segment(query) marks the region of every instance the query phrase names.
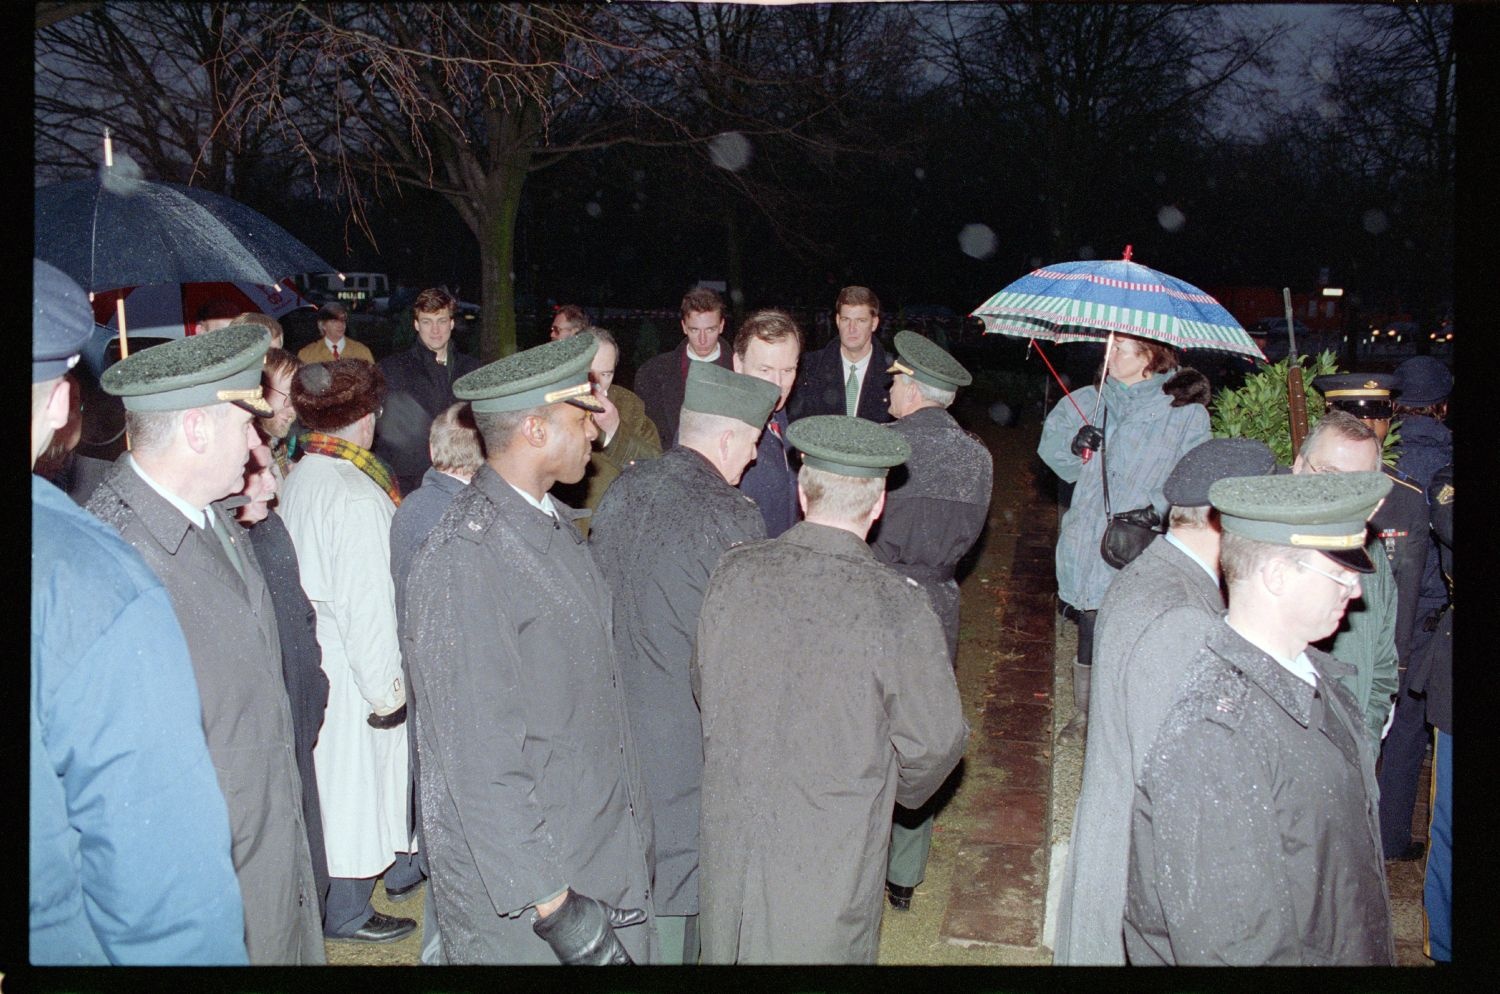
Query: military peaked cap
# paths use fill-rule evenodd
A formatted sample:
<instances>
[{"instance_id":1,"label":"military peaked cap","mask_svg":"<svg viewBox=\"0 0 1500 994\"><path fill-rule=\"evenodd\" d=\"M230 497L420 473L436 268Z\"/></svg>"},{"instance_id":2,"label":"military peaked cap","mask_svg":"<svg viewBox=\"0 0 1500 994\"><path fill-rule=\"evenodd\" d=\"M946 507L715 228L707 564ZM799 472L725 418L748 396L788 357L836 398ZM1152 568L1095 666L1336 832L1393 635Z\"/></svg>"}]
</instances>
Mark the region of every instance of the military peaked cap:
<instances>
[{"instance_id":1,"label":"military peaked cap","mask_svg":"<svg viewBox=\"0 0 1500 994\"><path fill-rule=\"evenodd\" d=\"M1219 511L1222 530L1257 541L1284 546L1317 550L1350 569L1368 573L1376 568L1364 549L1367 541L1366 523L1393 484L1381 471L1333 474L1272 475L1221 479L1209 487L1210 502Z\"/></svg>"},{"instance_id":2,"label":"military peaked cap","mask_svg":"<svg viewBox=\"0 0 1500 994\"><path fill-rule=\"evenodd\" d=\"M126 411L173 411L230 402L258 416L267 417L274 413L262 396L261 377L264 356L271 342L268 329L252 324L232 324L218 330L160 344L129 355L106 370L100 384L109 394L121 397Z\"/></svg>"},{"instance_id":3,"label":"military peaked cap","mask_svg":"<svg viewBox=\"0 0 1500 994\"><path fill-rule=\"evenodd\" d=\"M459 378L453 385L455 399L471 401L473 412L486 413L521 411L553 403L566 402L593 412L601 412L605 409L593 395L589 375L590 363L598 348L598 341L593 335L579 335L542 344L490 363Z\"/></svg>"},{"instance_id":4,"label":"military peaked cap","mask_svg":"<svg viewBox=\"0 0 1500 994\"><path fill-rule=\"evenodd\" d=\"M904 463L910 456L910 445L903 437L888 428L858 417L839 415L817 415L802 418L791 424L787 431L787 441L802 453L804 464L840 475L870 478L887 476L890 467Z\"/></svg>"}]
</instances>

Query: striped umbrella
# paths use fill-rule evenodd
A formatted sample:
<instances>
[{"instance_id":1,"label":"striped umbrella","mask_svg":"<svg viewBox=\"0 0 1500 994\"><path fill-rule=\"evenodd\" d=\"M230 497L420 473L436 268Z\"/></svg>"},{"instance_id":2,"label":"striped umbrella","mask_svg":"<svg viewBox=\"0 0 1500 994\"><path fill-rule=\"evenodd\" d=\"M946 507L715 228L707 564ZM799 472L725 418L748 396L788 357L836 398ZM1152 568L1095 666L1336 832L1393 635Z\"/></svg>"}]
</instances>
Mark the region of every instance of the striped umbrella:
<instances>
[{"instance_id":1,"label":"striped umbrella","mask_svg":"<svg viewBox=\"0 0 1500 994\"><path fill-rule=\"evenodd\" d=\"M1182 280L1130 261L1131 249L1128 245L1122 260L1066 262L1038 268L1001 290L972 313L985 324L985 332L1054 342L1105 341L1113 332L1158 341L1183 349L1207 349L1241 354L1264 360L1262 352L1234 317L1209 294Z\"/></svg>"}]
</instances>

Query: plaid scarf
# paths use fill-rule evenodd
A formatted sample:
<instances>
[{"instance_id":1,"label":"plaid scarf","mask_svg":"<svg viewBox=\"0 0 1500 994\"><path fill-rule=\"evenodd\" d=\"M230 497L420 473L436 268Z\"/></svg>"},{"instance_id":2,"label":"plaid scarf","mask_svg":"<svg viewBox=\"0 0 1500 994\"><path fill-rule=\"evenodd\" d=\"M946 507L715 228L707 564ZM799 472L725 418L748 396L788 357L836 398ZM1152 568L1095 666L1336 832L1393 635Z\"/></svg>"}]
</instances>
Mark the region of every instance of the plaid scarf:
<instances>
[{"instance_id":1,"label":"plaid scarf","mask_svg":"<svg viewBox=\"0 0 1500 994\"><path fill-rule=\"evenodd\" d=\"M389 466L373 453L345 439L314 431L306 431L298 439L298 457L309 452L350 461L386 492L396 506L400 506L401 498L399 488Z\"/></svg>"}]
</instances>

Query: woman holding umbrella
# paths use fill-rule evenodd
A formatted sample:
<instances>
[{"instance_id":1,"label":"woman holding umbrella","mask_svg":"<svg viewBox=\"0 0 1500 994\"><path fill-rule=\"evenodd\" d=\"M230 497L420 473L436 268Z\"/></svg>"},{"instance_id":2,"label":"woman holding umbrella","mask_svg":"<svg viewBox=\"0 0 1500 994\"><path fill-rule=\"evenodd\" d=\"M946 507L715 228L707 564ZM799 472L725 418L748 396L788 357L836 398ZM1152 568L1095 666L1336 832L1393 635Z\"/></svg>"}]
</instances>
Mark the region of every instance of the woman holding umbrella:
<instances>
[{"instance_id":1,"label":"woman holding umbrella","mask_svg":"<svg viewBox=\"0 0 1500 994\"><path fill-rule=\"evenodd\" d=\"M1101 387L1088 386L1059 402L1047 417L1037 453L1062 481L1075 483L1071 505L1061 520L1055 556L1059 597L1076 612L1079 626L1078 652L1074 668L1075 714L1058 738L1081 738L1086 726L1094 621L1109 584L1118 570L1103 559L1101 545L1110 513L1151 506L1164 518L1167 510L1162 485L1182 455L1210 437L1206 380L1194 370L1178 371L1178 354L1172 346L1144 338L1116 333L1107 347ZM1089 422L1083 416L1085 408L1098 412Z\"/></svg>"}]
</instances>

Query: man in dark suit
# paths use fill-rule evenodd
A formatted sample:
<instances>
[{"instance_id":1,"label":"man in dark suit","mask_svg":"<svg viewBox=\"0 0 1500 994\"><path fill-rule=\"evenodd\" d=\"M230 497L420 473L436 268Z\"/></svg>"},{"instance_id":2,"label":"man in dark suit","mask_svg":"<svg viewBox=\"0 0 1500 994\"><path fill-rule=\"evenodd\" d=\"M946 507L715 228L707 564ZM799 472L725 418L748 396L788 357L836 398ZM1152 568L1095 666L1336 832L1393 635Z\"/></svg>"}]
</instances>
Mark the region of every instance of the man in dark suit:
<instances>
[{"instance_id":1,"label":"man in dark suit","mask_svg":"<svg viewBox=\"0 0 1500 994\"><path fill-rule=\"evenodd\" d=\"M809 415L834 414L857 416L878 423L893 421L888 409L888 396L892 382L887 355L875 335L880 323L879 299L871 289L857 285L841 289L836 301L837 340L816 351L804 355L798 374L797 388L789 403L789 415L792 422Z\"/></svg>"},{"instance_id":2,"label":"man in dark suit","mask_svg":"<svg viewBox=\"0 0 1500 994\"><path fill-rule=\"evenodd\" d=\"M396 475L402 495L417 490L431 464L428 449L431 421L456 401L451 387L455 380L480 366L478 360L458 352L451 343L457 300L443 288L427 288L416 297L411 308L418 340L405 352L386 357L378 364L386 379L388 393L377 426L375 453L388 463Z\"/></svg>"},{"instance_id":3,"label":"man in dark suit","mask_svg":"<svg viewBox=\"0 0 1500 994\"><path fill-rule=\"evenodd\" d=\"M713 362L726 369L732 368L731 354L719 341L725 325L724 302L717 292L705 287L697 287L687 293L680 304L681 325L685 338L673 351L653 357L643 364L635 376L634 392L644 402L646 413L657 426L661 447L666 450L676 443L679 414L684 396L684 387L690 361Z\"/></svg>"}]
</instances>

